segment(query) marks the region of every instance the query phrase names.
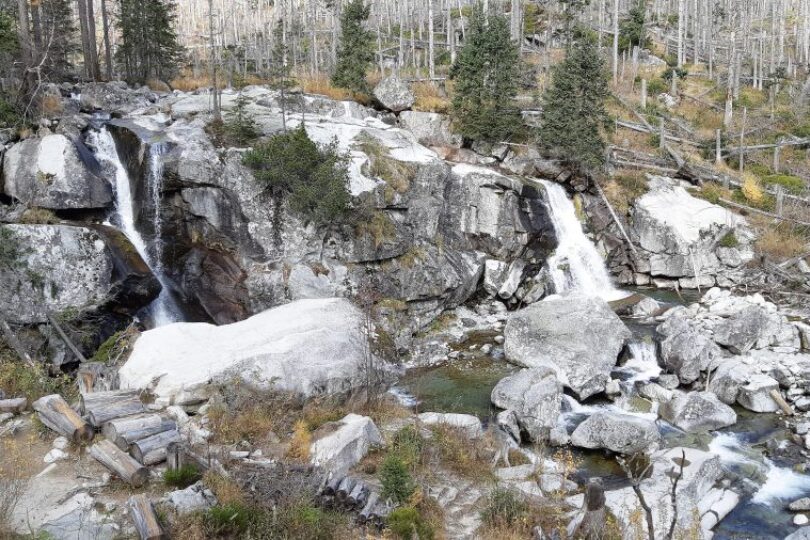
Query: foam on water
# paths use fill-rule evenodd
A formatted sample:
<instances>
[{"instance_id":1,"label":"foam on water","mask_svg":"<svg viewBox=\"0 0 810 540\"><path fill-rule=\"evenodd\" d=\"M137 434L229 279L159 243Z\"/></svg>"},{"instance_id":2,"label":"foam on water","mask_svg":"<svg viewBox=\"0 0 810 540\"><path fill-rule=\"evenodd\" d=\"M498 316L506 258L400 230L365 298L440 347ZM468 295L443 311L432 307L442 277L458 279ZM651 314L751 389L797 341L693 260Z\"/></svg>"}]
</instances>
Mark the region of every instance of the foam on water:
<instances>
[{"instance_id":1,"label":"foam on water","mask_svg":"<svg viewBox=\"0 0 810 540\"><path fill-rule=\"evenodd\" d=\"M549 211L558 241L558 247L548 261L548 268L557 293L562 294L573 292L590 296L598 296L608 301L616 300L628 296L625 292L618 290L613 286L605 263L593 244L584 233L572 201L561 186L553 182L542 180L549 198Z\"/></svg>"},{"instance_id":2,"label":"foam on water","mask_svg":"<svg viewBox=\"0 0 810 540\"><path fill-rule=\"evenodd\" d=\"M639 342L633 342L628 345L631 356L632 357L618 370L632 375L624 383L647 382L659 376L662 370L658 362L657 354L654 342L641 341Z\"/></svg>"}]
</instances>

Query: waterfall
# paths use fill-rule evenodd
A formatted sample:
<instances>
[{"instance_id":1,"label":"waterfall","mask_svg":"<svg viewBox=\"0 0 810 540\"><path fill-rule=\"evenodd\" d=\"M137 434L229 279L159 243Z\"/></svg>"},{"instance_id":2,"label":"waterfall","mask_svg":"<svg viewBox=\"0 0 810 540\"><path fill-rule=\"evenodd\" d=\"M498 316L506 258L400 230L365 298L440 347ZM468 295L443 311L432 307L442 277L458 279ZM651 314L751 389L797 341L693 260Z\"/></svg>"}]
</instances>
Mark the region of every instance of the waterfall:
<instances>
[{"instance_id":1,"label":"waterfall","mask_svg":"<svg viewBox=\"0 0 810 540\"><path fill-rule=\"evenodd\" d=\"M630 374L630 377L624 381L624 383L647 382L660 375L662 370L658 362L656 348L655 344L651 341L644 340L644 341L631 342L628 346L630 357L619 370L626 373Z\"/></svg>"},{"instance_id":2,"label":"waterfall","mask_svg":"<svg viewBox=\"0 0 810 540\"><path fill-rule=\"evenodd\" d=\"M613 285L604 262L591 241L587 238L577 217L574 205L561 185L552 182L541 180L549 199L549 211L555 230L559 246L548 262L549 271L557 294L577 293L589 296L598 296L608 301L624 297L626 294L616 289Z\"/></svg>"},{"instance_id":3,"label":"waterfall","mask_svg":"<svg viewBox=\"0 0 810 540\"><path fill-rule=\"evenodd\" d=\"M95 151L95 157L103 165L112 166L115 176L113 184L115 195L115 206L118 226L125 235L161 284L161 292L149 307L149 311L154 327L162 326L182 319L181 312L171 295L168 281L163 273L161 228L159 208L162 184L162 156L166 149L159 145L152 146L150 151L148 180L150 196L155 207L155 219L154 217L155 237L151 252L146 241L137 227L131 185L129 175L118 154L114 139L106 126L88 135L88 143Z\"/></svg>"}]
</instances>

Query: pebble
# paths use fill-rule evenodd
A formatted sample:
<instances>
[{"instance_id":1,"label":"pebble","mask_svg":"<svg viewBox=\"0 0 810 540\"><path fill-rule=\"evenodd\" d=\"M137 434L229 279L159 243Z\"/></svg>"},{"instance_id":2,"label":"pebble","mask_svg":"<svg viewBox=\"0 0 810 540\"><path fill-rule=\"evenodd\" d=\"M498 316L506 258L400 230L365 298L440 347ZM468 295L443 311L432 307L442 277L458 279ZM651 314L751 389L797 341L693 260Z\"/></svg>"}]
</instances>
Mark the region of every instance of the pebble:
<instances>
[{"instance_id":1,"label":"pebble","mask_svg":"<svg viewBox=\"0 0 810 540\"><path fill-rule=\"evenodd\" d=\"M794 525L801 526L808 524L810 520L805 514L796 514L798 515L794 516L793 521Z\"/></svg>"},{"instance_id":2,"label":"pebble","mask_svg":"<svg viewBox=\"0 0 810 540\"><path fill-rule=\"evenodd\" d=\"M69 443L68 439L66 437L60 436L53 441L52 447L59 450L64 450L68 447Z\"/></svg>"},{"instance_id":3,"label":"pebble","mask_svg":"<svg viewBox=\"0 0 810 540\"><path fill-rule=\"evenodd\" d=\"M492 349L492 345L490 344L486 344L482 345L480 350L482 354L486 355L490 354L490 353Z\"/></svg>"},{"instance_id":4,"label":"pebble","mask_svg":"<svg viewBox=\"0 0 810 540\"><path fill-rule=\"evenodd\" d=\"M68 454L62 450L54 448L45 455L43 459L44 463L49 464L55 463L58 461L62 461L68 459Z\"/></svg>"},{"instance_id":5,"label":"pebble","mask_svg":"<svg viewBox=\"0 0 810 540\"><path fill-rule=\"evenodd\" d=\"M498 344L503 344L505 340L504 336L502 335L498 335L494 337L494 342Z\"/></svg>"},{"instance_id":6,"label":"pebble","mask_svg":"<svg viewBox=\"0 0 810 540\"><path fill-rule=\"evenodd\" d=\"M810 497L805 497L792 502L791 502L788 507L790 511L806 511L810 510Z\"/></svg>"}]
</instances>

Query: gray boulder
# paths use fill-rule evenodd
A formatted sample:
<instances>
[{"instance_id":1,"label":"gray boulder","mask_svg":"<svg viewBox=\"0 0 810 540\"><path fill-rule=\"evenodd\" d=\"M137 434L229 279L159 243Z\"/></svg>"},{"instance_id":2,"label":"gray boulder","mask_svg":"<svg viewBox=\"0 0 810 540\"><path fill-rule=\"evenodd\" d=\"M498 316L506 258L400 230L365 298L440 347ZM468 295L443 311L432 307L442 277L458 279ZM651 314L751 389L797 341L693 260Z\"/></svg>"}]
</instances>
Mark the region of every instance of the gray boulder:
<instances>
[{"instance_id":1,"label":"gray boulder","mask_svg":"<svg viewBox=\"0 0 810 540\"><path fill-rule=\"evenodd\" d=\"M730 358L719 363L712 373L707 390L713 393L724 403L731 405L736 403L741 389L757 371L754 368L746 364L740 362L739 358Z\"/></svg>"},{"instance_id":2,"label":"gray boulder","mask_svg":"<svg viewBox=\"0 0 810 540\"><path fill-rule=\"evenodd\" d=\"M582 399L603 391L620 353L631 334L619 317L613 312L604 300L592 297L570 296L548 299L512 313L506 323L504 349L508 360L524 367L550 367L556 370L559 379Z\"/></svg>"},{"instance_id":3,"label":"gray boulder","mask_svg":"<svg viewBox=\"0 0 810 540\"><path fill-rule=\"evenodd\" d=\"M400 125L414 135L420 143L429 146L440 146L461 147L462 141L462 137L452 132L450 118L446 115L436 113L416 111L403 111L399 116Z\"/></svg>"},{"instance_id":4,"label":"gray boulder","mask_svg":"<svg viewBox=\"0 0 810 540\"><path fill-rule=\"evenodd\" d=\"M177 490L167 493L165 499L175 510L180 515L192 512L206 510L212 506L216 505L217 500L213 493L202 484L202 482L198 482L182 490Z\"/></svg>"},{"instance_id":5,"label":"gray boulder","mask_svg":"<svg viewBox=\"0 0 810 540\"><path fill-rule=\"evenodd\" d=\"M661 417L684 431L691 433L714 430L730 426L736 423L737 416L734 410L722 402L712 392L693 392L689 393L680 393L661 407L660 412Z\"/></svg>"},{"instance_id":6,"label":"gray boulder","mask_svg":"<svg viewBox=\"0 0 810 540\"><path fill-rule=\"evenodd\" d=\"M491 394L492 403L501 408L513 411L520 427L533 441L542 441L548 438L549 432L556 424L560 411L562 395L562 386L558 379L554 370L548 367L539 367L530 369L525 369L503 379L496 385Z\"/></svg>"},{"instance_id":7,"label":"gray boulder","mask_svg":"<svg viewBox=\"0 0 810 540\"><path fill-rule=\"evenodd\" d=\"M776 412L780 408L771 396L772 391L779 391L779 384L775 379L763 374L756 374L751 377L747 383L740 388L737 402L745 408L755 412Z\"/></svg>"},{"instance_id":8,"label":"gray boulder","mask_svg":"<svg viewBox=\"0 0 810 540\"><path fill-rule=\"evenodd\" d=\"M470 438L480 438L483 434L483 427L481 421L475 416L468 414L427 412L418 415L419 421L427 425L442 425L457 429L463 432Z\"/></svg>"},{"instance_id":9,"label":"gray boulder","mask_svg":"<svg viewBox=\"0 0 810 540\"><path fill-rule=\"evenodd\" d=\"M653 421L631 415L602 411L598 411L589 417L578 426L571 435L571 444L578 447L590 449L605 449L624 454L633 454L647 451L655 448L660 440L658 429Z\"/></svg>"},{"instance_id":10,"label":"gray boulder","mask_svg":"<svg viewBox=\"0 0 810 540\"><path fill-rule=\"evenodd\" d=\"M8 234L18 246L20 253L15 267L0 266L0 288L6 292L0 298L0 313L7 321L26 324L47 322L49 313L59 313L69 310L79 311L95 309L118 298L134 311L141 307L157 295L159 285L126 239L114 234L107 235L101 230L65 225L6 225L1 228L0 233ZM125 294L124 283L128 288Z\"/></svg>"},{"instance_id":11,"label":"gray boulder","mask_svg":"<svg viewBox=\"0 0 810 540\"><path fill-rule=\"evenodd\" d=\"M383 442L381 434L371 418L354 414L348 414L341 421L325 424L315 434L316 439L310 446L310 459L312 464L323 468L336 475L345 474L352 467L361 461L371 449L382 446Z\"/></svg>"},{"instance_id":12,"label":"gray boulder","mask_svg":"<svg viewBox=\"0 0 810 540\"><path fill-rule=\"evenodd\" d=\"M415 101L415 97L408 84L404 82L396 76L390 76L381 80L374 89L373 93L376 99L387 109L394 112L401 112L411 108Z\"/></svg>"},{"instance_id":13,"label":"gray boulder","mask_svg":"<svg viewBox=\"0 0 810 540\"><path fill-rule=\"evenodd\" d=\"M719 324L715 329L714 340L719 344L727 348L735 354L743 354L753 348L762 348L777 342L782 330L783 321L781 315L769 311L763 307L751 304ZM794 329L786 323L787 328L783 331L792 334Z\"/></svg>"},{"instance_id":14,"label":"gray boulder","mask_svg":"<svg viewBox=\"0 0 810 540\"><path fill-rule=\"evenodd\" d=\"M64 135L48 135L41 138L31 138L14 145L7 152L3 164L4 192L26 205L56 210L104 208L112 203L113 195L110 182L91 171L87 164L81 157L75 143Z\"/></svg>"}]
</instances>

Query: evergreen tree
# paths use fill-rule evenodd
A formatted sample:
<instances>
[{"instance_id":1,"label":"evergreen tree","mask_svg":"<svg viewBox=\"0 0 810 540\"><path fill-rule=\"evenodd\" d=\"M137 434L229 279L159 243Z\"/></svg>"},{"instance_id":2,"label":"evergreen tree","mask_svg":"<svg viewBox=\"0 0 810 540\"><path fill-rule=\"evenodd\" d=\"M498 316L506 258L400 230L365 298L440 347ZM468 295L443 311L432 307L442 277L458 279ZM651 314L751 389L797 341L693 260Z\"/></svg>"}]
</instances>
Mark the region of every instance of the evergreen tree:
<instances>
[{"instance_id":1,"label":"evergreen tree","mask_svg":"<svg viewBox=\"0 0 810 540\"><path fill-rule=\"evenodd\" d=\"M638 4L631 8L626 18L620 21L620 26L619 51L626 51L631 50L635 45L643 48L647 47L648 43L645 30L645 6L643 0L641 0Z\"/></svg>"},{"instance_id":2,"label":"evergreen tree","mask_svg":"<svg viewBox=\"0 0 810 540\"><path fill-rule=\"evenodd\" d=\"M466 41L451 69L450 76L455 82L452 110L458 131L466 138L494 142L507 138L520 123L519 113L514 104L520 74L519 69L520 57L515 44L511 41L508 21L502 16L485 16L479 4L473 10Z\"/></svg>"},{"instance_id":3,"label":"evergreen tree","mask_svg":"<svg viewBox=\"0 0 810 540\"><path fill-rule=\"evenodd\" d=\"M121 35L121 43L116 54L116 58L126 78L131 81L143 82L152 78L163 80L169 79L175 71L183 53L182 47L179 45L174 25L176 5L173 0L120 0L120 8L119 19L117 24Z\"/></svg>"},{"instance_id":4,"label":"evergreen tree","mask_svg":"<svg viewBox=\"0 0 810 540\"><path fill-rule=\"evenodd\" d=\"M551 84L543 96L543 110L538 134L542 146L555 155L586 172L596 169L604 163L605 143L601 134L601 128L607 117L604 103L609 91L604 62L592 37L580 36L567 52L565 59L553 68Z\"/></svg>"},{"instance_id":5,"label":"evergreen tree","mask_svg":"<svg viewBox=\"0 0 810 540\"><path fill-rule=\"evenodd\" d=\"M61 80L71 75L74 67L72 59L80 49L77 40L77 29L70 0L41 0L37 6L39 19L41 26L41 43L37 46L41 50L40 55L45 55L44 74L54 80Z\"/></svg>"},{"instance_id":6,"label":"evergreen tree","mask_svg":"<svg viewBox=\"0 0 810 540\"><path fill-rule=\"evenodd\" d=\"M374 39L373 32L366 30L363 25L370 15L370 6L366 5L363 0L351 0L341 14L341 36L337 56L335 71L332 77L332 83L336 86L356 92L368 92L368 85L365 77L366 73L374 59L373 45Z\"/></svg>"}]
</instances>

